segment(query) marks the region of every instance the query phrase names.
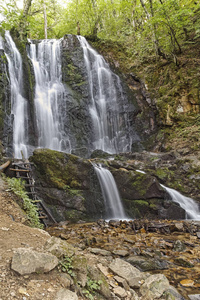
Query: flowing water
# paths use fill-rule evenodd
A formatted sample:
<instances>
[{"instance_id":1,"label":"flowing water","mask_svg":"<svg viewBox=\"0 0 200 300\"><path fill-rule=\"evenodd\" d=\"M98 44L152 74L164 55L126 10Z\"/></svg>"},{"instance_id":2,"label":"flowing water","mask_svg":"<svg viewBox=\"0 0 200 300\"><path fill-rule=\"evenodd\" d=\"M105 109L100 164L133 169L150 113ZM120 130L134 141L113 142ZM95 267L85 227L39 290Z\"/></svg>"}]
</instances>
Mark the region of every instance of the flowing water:
<instances>
[{"instance_id":1,"label":"flowing water","mask_svg":"<svg viewBox=\"0 0 200 300\"><path fill-rule=\"evenodd\" d=\"M93 124L93 137L94 135L93 149L99 149L111 153L117 153L131 150L131 139L124 134L124 128L128 135L128 123L126 116L123 112L123 104L124 98L119 77L112 72L103 57L96 52L88 43L85 38L81 36L77 36L78 39L83 50L85 64L87 71L88 80L90 96L90 104L89 109ZM120 108L118 104L118 98L120 98L121 104ZM123 125L123 131L122 128L122 123Z\"/></svg>"},{"instance_id":2,"label":"flowing water","mask_svg":"<svg viewBox=\"0 0 200 300\"><path fill-rule=\"evenodd\" d=\"M197 203L192 199L184 196L177 191L173 189L167 187L163 185L161 185L167 192L170 196L172 201L176 202L177 203L185 210L186 214L186 219L189 219L200 220L200 209Z\"/></svg>"},{"instance_id":3,"label":"flowing water","mask_svg":"<svg viewBox=\"0 0 200 300\"><path fill-rule=\"evenodd\" d=\"M59 151L71 152L71 145L68 137L64 129L64 119L63 115L64 95L65 89L62 80L61 57L61 49L60 51L61 40L50 39L52 40L43 40L39 43L30 43L29 55L34 67L35 79L35 98L36 122L38 134L38 147L47 148Z\"/></svg>"},{"instance_id":4,"label":"flowing water","mask_svg":"<svg viewBox=\"0 0 200 300\"><path fill-rule=\"evenodd\" d=\"M8 63L9 75L8 77L10 82L11 96L11 116L13 116L13 154L15 158L21 158L22 154L21 153L22 151L25 157L29 156L28 155L28 140L26 131L28 126L27 119L28 112L27 111L27 100L23 96L23 77L22 62L22 58L11 37L9 32L7 30L5 33L5 42L1 39L1 46L4 50Z\"/></svg>"},{"instance_id":5,"label":"flowing water","mask_svg":"<svg viewBox=\"0 0 200 300\"><path fill-rule=\"evenodd\" d=\"M121 219L119 220L127 219L122 203L116 184L113 176L109 170L99 165L93 164L94 168L99 180L104 201L106 211L106 215L105 218L108 219Z\"/></svg>"}]
</instances>

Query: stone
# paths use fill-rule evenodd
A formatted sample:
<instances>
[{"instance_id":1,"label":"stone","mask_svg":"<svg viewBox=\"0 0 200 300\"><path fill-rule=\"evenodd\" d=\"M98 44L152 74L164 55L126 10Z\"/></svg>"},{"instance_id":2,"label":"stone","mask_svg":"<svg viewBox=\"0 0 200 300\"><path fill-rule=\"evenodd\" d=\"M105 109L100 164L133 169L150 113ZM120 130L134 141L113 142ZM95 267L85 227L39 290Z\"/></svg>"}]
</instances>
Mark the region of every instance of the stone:
<instances>
[{"instance_id":1,"label":"stone","mask_svg":"<svg viewBox=\"0 0 200 300\"><path fill-rule=\"evenodd\" d=\"M105 266L99 263L100 264L97 264L98 269L105 275L103 276L107 276L109 274L109 270L107 266Z\"/></svg>"},{"instance_id":2,"label":"stone","mask_svg":"<svg viewBox=\"0 0 200 300\"><path fill-rule=\"evenodd\" d=\"M194 281L189 279L183 279L185 280L181 280L180 283L182 286L189 287L194 285Z\"/></svg>"},{"instance_id":3,"label":"stone","mask_svg":"<svg viewBox=\"0 0 200 300\"><path fill-rule=\"evenodd\" d=\"M140 300L140 299L137 293L132 289L130 289L131 295L131 300Z\"/></svg>"},{"instance_id":4,"label":"stone","mask_svg":"<svg viewBox=\"0 0 200 300\"><path fill-rule=\"evenodd\" d=\"M116 255L118 255L124 257L128 256L129 254L129 252L125 250L115 250L111 252Z\"/></svg>"},{"instance_id":5,"label":"stone","mask_svg":"<svg viewBox=\"0 0 200 300\"><path fill-rule=\"evenodd\" d=\"M71 245L65 241L62 240L56 237L52 237L46 242L45 246L45 250L46 250L54 255L58 257L66 256L71 257L73 256L75 252L75 248Z\"/></svg>"},{"instance_id":6,"label":"stone","mask_svg":"<svg viewBox=\"0 0 200 300\"><path fill-rule=\"evenodd\" d=\"M87 260L84 256L78 255L76 255L73 259L72 263L72 267L74 274L75 272L76 280L79 281L81 286L84 287L85 287L87 280Z\"/></svg>"},{"instance_id":7,"label":"stone","mask_svg":"<svg viewBox=\"0 0 200 300\"><path fill-rule=\"evenodd\" d=\"M111 252L103 249L97 248L88 248L88 249L90 252L99 255L97 254L105 256L110 256L111 254Z\"/></svg>"},{"instance_id":8,"label":"stone","mask_svg":"<svg viewBox=\"0 0 200 300\"><path fill-rule=\"evenodd\" d=\"M200 232L197 232L196 234L198 239L200 239Z\"/></svg>"},{"instance_id":9,"label":"stone","mask_svg":"<svg viewBox=\"0 0 200 300\"><path fill-rule=\"evenodd\" d=\"M182 241L178 240L177 239L174 243L173 248L174 251L181 252L185 251L186 247L184 243Z\"/></svg>"},{"instance_id":10,"label":"stone","mask_svg":"<svg viewBox=\"0 0 200 300\"><path fill-rule=\"evenodd\" d=\"M29 274L37 272L47 273L53 269L58 265L58 261L57 257L49 253L45 253L34 251L30 249L24 248L18 248L15 252L13 256L11 265L11 269L15 271L21 275Z\"/></svg>"},{"instance_id":11,"label":"stone","mask_svg":"<svg viewBox=\"0 0 200 300\"><path fill-rule=\"evenodd\" d=\"M63 289L65 288L61 289L57 292L55 299L56 300L78 300L78 296L76 295L77 294L67 289Z\"/></svg>"},{"instance_id":12,"label":"stone","mask_svg":"<svg viewBox=\"0 0 200 300\"><path fill-rule=\"evenodd\" d=\"M99 293L103 295L106 299L111 299L111 293L107 279L103 273L96 267L92 265L88 265L88 274L91 279L97 281L101 281Z\"/></svg>"},{"instance_id":13,"label":"stone","mask_svg":"<svg viewBox=\"0 0 200 300\"><path fill-rule=\"evenodd\" d=\"M115 294L121 298L119 299L122 299L126 297L127 295L126 291L124 290L126 289L122 289L124 288L117 286L119 287L115 287L113 290L114 294Z\"/></svg>"},{"instance_id":14,"label":"stone","mask_svg":"<svg viewBox=\"0 0 200 300\"><path fill-rule=\"evenodd\" d=\"M168 264L167 262L163 260L163 261L156 259L152 258L148 258L139 256L130 256L127 260L130 264L136 267L140 270L142 271L157 270L167 269L168 268Z\"/></svg>"},{"instance_id":15,"label":"stone","mask_svg":"<svg viewBox=\"0 0 200 300\"><path fill-rule=\"evenodd\" d=\"M69 275L65 273L61 273L60 276L59 282L61 283L63 287L67 288L71 288L70 287L73 283L73 281L70 276L71 275Z\"/></svg>"},{"instance_id":16,"label":"stone","mask_svg":"<svg viewBox=\"0 0 200 300\"><path fill-rule=\"evenodd\" d=\"M178 257L174 259L174 263L178 265L186 268L190 268L194 267L194 263L193 265L190 261L188 261L185 259L181 257Z\"/></svg>"},{"instance_id":17,"label":"stone","mask_svg":"<svg viewBox=\"0 0 200 300\"><path fill-rule=\"evenodd\" d=\"M128 283L130 287L135 288L139 288L141 284L141 280L142 280L148 275L141 272L136 268L134 267L129 263L121 259L117 258L113 260L109 266L110 270L115 274L125 279Z\"/></svg>"},{"instance_id":18,"label":"stone","mask_svg":"<svg viewBox=\"0 0 200 300\"><path fill-rule=\"evenodd\" d=\"M189 299L192 300L200 300L200 294L196 294L192 295L188 295Z\"/></svg>"},{"instance_id":19,"label":"stone","mask_svg":"<svg viewBox=\"0 0 200 300\"><path fill-rule=\"evenodd\" d=\"M152 275L147 278L144 282L139 291L141 294L143 300L162 299L174 299L179 300L177 299L183 300L182 296L176 291L176 289L171 286L170 285L168 279L162 274L155 274L157 275Z\"/></svg>"},{"instance_id":20,"label":"stone","mask_svg":"<svg viewBox=\"0 0 200 300\"><path fill-rule=\"evenodd\" d=\"M120 286L123 286L125 290L129 290L129 286L127 282L124 278L118 276L114 276L114 278Z\"/></svg>"}]
</instances>

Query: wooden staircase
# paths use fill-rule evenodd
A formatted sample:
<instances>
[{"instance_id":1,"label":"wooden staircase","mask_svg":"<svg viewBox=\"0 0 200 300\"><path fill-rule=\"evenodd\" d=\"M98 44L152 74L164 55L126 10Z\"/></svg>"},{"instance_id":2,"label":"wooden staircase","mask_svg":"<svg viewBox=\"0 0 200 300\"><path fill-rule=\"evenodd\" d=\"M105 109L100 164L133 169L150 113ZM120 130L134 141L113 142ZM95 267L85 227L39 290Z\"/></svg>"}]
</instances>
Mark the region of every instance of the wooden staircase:
<instances>
[{"instance_id":1,"label":"wooden staircase","mask_svg":"<svg viewBox=\"0 0 200 300\"><path fill-rule=\"evenodd\" d=\"M38 197L36 192L35 189L35 181L33 177L32 169L31 167L32 163L27 160L19 161L19 160L12 163L12 168L11 166L10 171L12 171L15 173L15 177L23 180L26 182L25 185L26 190L29 197L29 198L33 200L37 206L38 207L38 211L39 217L44 224L46 226L50 225L48 224L56 223L56 221L49 211L48 209L42 200Z\"/></svg>"}]
</instances>

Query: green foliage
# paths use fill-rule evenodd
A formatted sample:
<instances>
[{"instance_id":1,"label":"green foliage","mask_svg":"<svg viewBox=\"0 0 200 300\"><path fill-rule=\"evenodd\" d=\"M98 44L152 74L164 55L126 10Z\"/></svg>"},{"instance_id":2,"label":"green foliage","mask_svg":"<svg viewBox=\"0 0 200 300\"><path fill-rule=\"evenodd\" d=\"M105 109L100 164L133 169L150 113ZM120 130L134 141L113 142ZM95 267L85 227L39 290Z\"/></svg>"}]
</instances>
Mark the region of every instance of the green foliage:
<instances>
[{"instance_id":1,"label":"green foliage","mask_svg":"<svg viewBox=\"0 0 200 300\"><path fill-rule=\"evenodd\" d=\"M63 259L59 261L59 267L58 267L60 271L67 273L72 277L75 277L75 273L73 271L72 260L73 259L67 256L65 256L62 258Z\"/></svg>"},{"instance_id":2,"label":"green foliage","mask_svg":"<svg viewBox=\"0 0 200 300\"><path fill-rule=\"evenodd\" d=\"M94 298L95 293L100 290L100 286L102 283L102 282L100 279L99 281L93 280L92 279L88 277L87 280L86 287L87 288L83 290L83 293L88 299L93 300Z\"/></svg>"},{"instance_id":3,"label":"green foliage","mask_svg":"<svg viewBox=\"0 0 200 300\"><path fill-rule=\"evenodd\" d=\"M43 228L43 226L40 222L38 213L37 208L38 207L34 204L34 200L31 200L28 196L26 192L24 187L24 183L21 179L13 178L6 178L6 180L9 186L10 190L14 192L18 197L22 199L23 203L23 208L25 211L28 217L30 224L31 227Z\"/></svg>"}]
</instances>

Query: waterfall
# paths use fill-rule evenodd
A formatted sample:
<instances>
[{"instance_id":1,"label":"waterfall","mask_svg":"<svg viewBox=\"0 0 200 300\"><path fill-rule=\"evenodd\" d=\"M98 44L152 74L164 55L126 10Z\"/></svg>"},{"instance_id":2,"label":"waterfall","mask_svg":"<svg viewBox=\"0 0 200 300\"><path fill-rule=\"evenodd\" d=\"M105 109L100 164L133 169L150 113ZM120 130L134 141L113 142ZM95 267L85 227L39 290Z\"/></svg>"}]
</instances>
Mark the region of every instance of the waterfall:
<instances>
[{"instance_id":1,"label":"waterfall","mask_svg":"<svg viewBox=\"0 0 200 300\"><path fill-rule=\"evenodd\" d=\"M52 40L42 40L39 44L30 43L29 55L34 67L35 79L35 98L36 122L38 134L38 147L47 148L59 151L71 152L71 145L68 137L64 130L64 116L63 111L67 111L64 105L64 95L65 89L62 80L61 55L60 46L62 38L61 40L50 39Z\"/></svg>"},{"instance_id":2,"label":"waterfall","mask_svg":"<svg viewBox=\"0 0 200 300\"><path fill-rule=\"evenodd\" d=\"M131 150L131 141L129 137L125 136L129 130L128 122L123 114L123 106L124 96L123 96L121 83L119 77L112 72L103 57L94 50L88 43L84 37L78 35L78 39L83 50L85 64L87 71L88 80L90 96L90 103L89 110L93 124L93 134L94 138L93 145L93 149L99 149L111 153L117 153ZM122 103L120 108L118 104L118 97ZM122 123L125 130L122 131Z\"/></svg>"},{"instance_id":3,"label":"waterfall","mask_svg":"<svg viewBox=\"0 0 200 300\"><path fill-rule=\"evenodd\" d=\"M167 187L163 185L161 185L167 192L170 196L172 201L173 201L177 203L185 210L186 214L186 219L189 219L200 220L200 210L198 205L193 199L184 196L177 191L173 189Z\"/></svg>"},{"instance_id":4,"label":"waterfall","mask_svg":"<svg viewBox=\"0 0 200 300\"><path fill-rule=\"evenodd\" d=\"M94 168L99 180L103 196L106 212L106 219L127 219L127 217L125 214L124 210L118 190L115 182L114 178L109 170L104 168L100 165L93 164Z\"/></svg>"},{"instance_id":5,"label":"waterfall","mask_svg":"<svg viewBox=\"0 0 200 300\"><path fill-rule=\"evenodd\" d=\"M4 50L8 63L9 75L8 77L10 82L11 96L11 118L13 115L13 148L14 154L13 152L15 158L21 158L21 150L26 158L28 157L27 134L26 135L27 125L27 99L24 98L22 94L23 92L23 77L22 62L22 58L13 41L8 30L5 33L5 42L1 39L1 46Z\"/></svg>"}]
</instances>

